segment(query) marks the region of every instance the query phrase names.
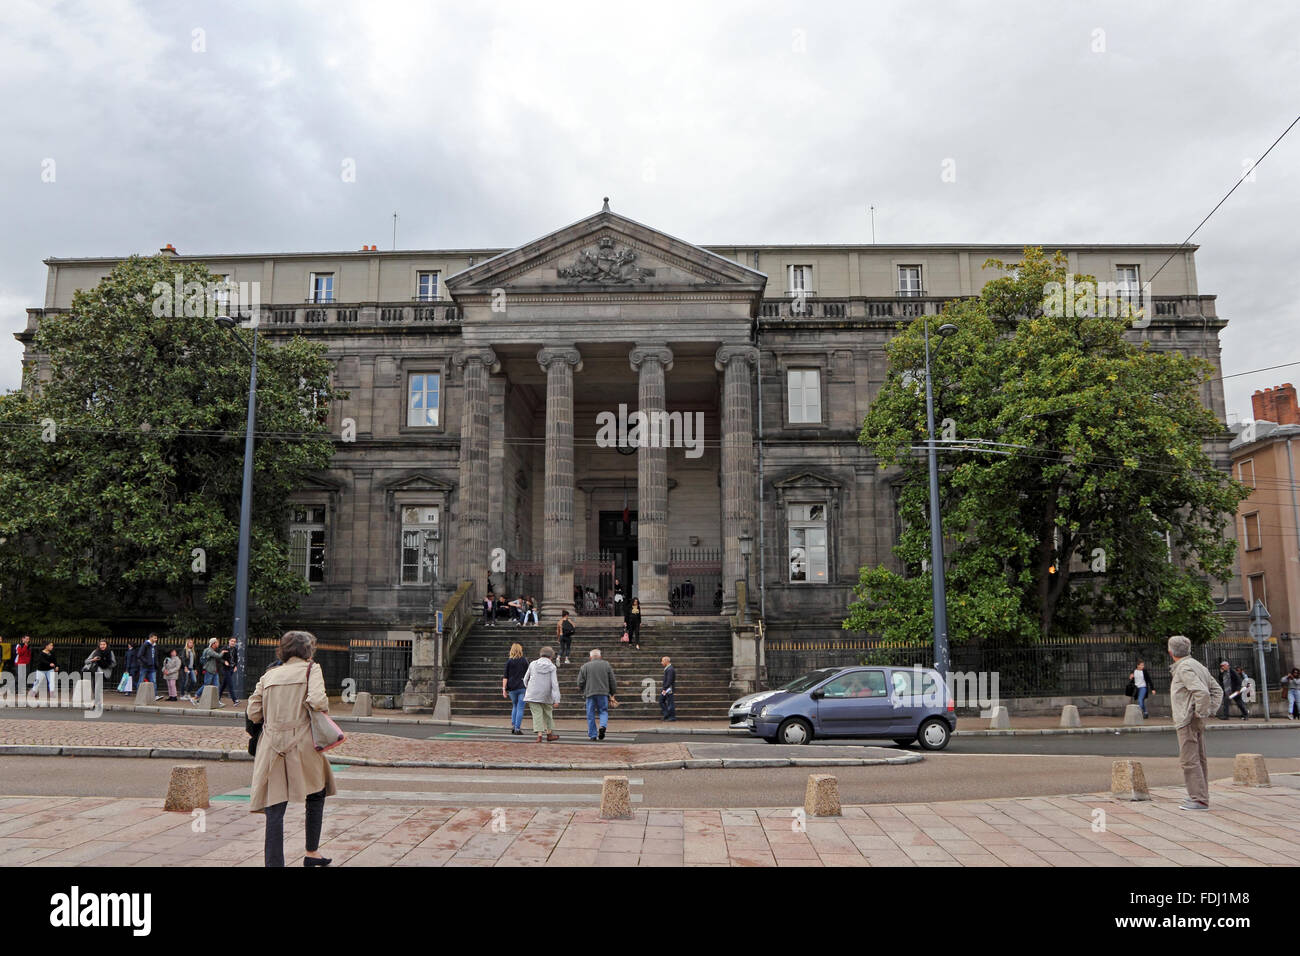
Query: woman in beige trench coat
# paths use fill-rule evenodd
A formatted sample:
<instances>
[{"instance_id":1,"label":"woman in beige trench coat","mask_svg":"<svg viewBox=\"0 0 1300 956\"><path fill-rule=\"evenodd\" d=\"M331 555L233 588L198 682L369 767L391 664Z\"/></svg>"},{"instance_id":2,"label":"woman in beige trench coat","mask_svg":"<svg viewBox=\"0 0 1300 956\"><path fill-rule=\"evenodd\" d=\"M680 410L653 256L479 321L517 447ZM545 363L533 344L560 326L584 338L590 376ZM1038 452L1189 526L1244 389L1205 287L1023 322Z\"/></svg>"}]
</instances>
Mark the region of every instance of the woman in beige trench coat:
<instances>
[{"instance_id":1,"label":"woman in beige trench coat","mask_svg":"<svg viewBox=\"0 0 1300 956\"><path fill-rule=\"evenodd\" d=\"M315 750L307 708L320 712L328 711L328 699L321 668L312 662L316 638L306 631L289 631L282 637L276 654L282 664L266 671L248 700L247 719L264 727L258 742L251 788L250 811L266 813L264 862L267 867L284 866L283 821L289 801L306 803L306 852L303 866L326 866L331 861L318 853L325 797L337 793L327 756Z\"/></svg>"}]
</instances>

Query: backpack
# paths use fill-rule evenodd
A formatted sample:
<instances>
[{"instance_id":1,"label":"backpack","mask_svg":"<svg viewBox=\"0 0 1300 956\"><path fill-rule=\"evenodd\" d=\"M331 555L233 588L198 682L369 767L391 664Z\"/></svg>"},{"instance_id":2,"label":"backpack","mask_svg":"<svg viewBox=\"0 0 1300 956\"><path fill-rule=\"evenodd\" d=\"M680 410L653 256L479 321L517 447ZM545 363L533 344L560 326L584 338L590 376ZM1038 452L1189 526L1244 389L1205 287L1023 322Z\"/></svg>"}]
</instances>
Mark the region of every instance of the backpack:
<instances>
[{"instance_id":1,"label":"backpack","mask_svg":"<svg viewBox=\"0 0 1300 956\"><path fill-rule=\"evenodd\" d=\"M575 627L570 619L564 619L561 624L563 637L571 637L575 631Z\"/></svg>"}]
</instances>

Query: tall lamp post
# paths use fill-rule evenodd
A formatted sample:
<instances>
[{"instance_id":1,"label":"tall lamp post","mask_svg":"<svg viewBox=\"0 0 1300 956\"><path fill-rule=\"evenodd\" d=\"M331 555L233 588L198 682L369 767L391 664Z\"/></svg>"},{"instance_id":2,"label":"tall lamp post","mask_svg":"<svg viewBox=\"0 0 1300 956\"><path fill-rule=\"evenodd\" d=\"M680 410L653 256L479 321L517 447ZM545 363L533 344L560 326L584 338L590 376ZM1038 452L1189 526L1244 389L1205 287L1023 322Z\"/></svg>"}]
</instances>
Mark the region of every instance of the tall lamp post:
<instances>
[{"instance_id":1,"label":"tall lamp post","mask_svg":"<svg viewBox=\"0 0 1300 956\"><path fill-rule=\"evenodd\" d=\"M947 621L942 529L940 507L931 367L931 354L927 317L923 324L925 343L925 393L928 436L929 506L931 533L931 561L935 667L946 681L950 671L950 654ZM955 325L945 323L937 330L942 340L958 331Z\"/></svg>"},{"instance_id":2,"label":"tall lamp post","mask_svg":"<svg viewBox=\"0 0 1300 956\"><path fill-rule=\"evenodd\" d=\"M232 333L237 343L249 353L252 359L249 386L240 517L235 600L232 633L237 643L238 664L235 676L237 686L242 693L247 659L248 586L250 556L250 536L252 501L254 439L256 410L258 328L255 321L253 325L253 344L251 351L235 333L237 322L228 315L216 316L216 324Z\"/></svg>"}]
</instances>

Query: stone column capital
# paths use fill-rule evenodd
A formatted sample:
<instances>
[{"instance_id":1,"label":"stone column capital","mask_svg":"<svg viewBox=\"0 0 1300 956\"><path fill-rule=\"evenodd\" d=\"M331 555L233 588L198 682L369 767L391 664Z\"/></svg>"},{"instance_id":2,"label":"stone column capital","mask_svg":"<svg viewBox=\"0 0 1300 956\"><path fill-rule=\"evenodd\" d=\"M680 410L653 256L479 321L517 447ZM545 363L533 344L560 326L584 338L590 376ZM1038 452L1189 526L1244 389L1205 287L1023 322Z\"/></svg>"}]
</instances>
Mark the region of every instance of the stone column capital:
<instances>
[{"instance_id":1,"label":"stone column capital","mask_svg":"<svg viewBox=\"0 0 1300 956\"><path fill-rule=\"evenodd\" d=\"M666 345L650 346L644 346L638 345L630 351L629 359L632 370L638 371L644 362L657 362L663 366L665 373L673 368L673 353Z\"/></svg>"},{"instance_id":2,"label":"stone column capital","mask_svg":"<svg viewBox=\"0 0 1300 956\"><path fill-rule=\"evenodd\" d=\"M574 367L575 372L582 370L583 363L580 352L576 348L568 347L543 347L537 354L537 361L542 368L548 370L551 364L562 361Z\"/></svg>"},{"instance_id":3,"label":"stone column capital","mask_svg":"<svg viewBox=\"0 0 1300 956\"><path fill-rule=\"evenodd\" d=\"M452 357L453 364L458 368L463 368L467 363L477 362L482 364L494 373L500 370L500 363L492 348L467 348L456 351Z\"/></svg>"},{"instance_id":4,"label":"stone column capital","mask_svg":"<svg viewBox=\"0 0 1300 956\"><path fill-rule=\"evenodd\" d=\"M742 344L724 344L715 352L715 368L721 372L731 361L739 359L750 365L756 364L758 357L758 350L755 346Z\"/></svg>"}]
</instances>

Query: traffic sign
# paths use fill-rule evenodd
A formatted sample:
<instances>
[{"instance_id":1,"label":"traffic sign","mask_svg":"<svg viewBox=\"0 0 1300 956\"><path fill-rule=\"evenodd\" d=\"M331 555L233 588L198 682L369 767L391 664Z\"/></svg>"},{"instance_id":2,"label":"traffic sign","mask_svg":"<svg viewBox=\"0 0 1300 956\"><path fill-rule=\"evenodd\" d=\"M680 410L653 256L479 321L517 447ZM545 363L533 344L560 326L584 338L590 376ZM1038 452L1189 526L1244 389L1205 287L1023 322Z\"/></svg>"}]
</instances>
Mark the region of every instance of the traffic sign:
<instances>
[{"instance_id":1,"label":"traffic sign","mask_svg":"<svg viewBox=\"0 0 1300 956\"><path fill-rule=\"evenodd\" d=\"M1266 619L1257 619L1252 621L1249 627L1250 636L1256 641L1262 643L1266 641L1271 637L1272 633L1271 623Z\"/></svg>"}]
</instances>

